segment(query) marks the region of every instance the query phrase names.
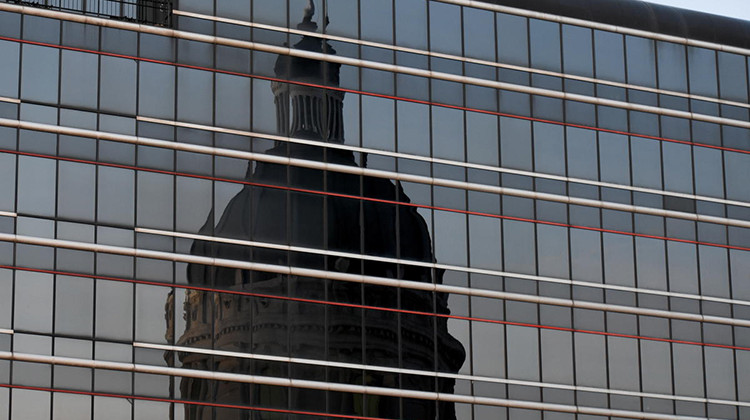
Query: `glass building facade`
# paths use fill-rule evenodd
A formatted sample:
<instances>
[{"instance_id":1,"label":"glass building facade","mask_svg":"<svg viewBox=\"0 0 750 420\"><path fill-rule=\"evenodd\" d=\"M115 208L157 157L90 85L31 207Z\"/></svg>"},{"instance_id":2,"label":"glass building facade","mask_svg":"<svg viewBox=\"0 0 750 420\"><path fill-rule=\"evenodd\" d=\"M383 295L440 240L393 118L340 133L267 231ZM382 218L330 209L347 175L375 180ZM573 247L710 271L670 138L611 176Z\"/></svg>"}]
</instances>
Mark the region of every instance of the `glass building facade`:
<instances>
[{"instance_id":1,"label":"glass building facade","mask_svg":"<svg viewBox=\"0 0 750 420\"><path fill-rule=\"evenodd\" d=\"M605 14L588 13L589 0L554 1L382 0L201 0L157 1L0 1L0 420L197 420L356 419L361 420L628 419L750 418L750 36L750 23L689 13L628 0L597 0Z\"/></svg>"}]
</instances>

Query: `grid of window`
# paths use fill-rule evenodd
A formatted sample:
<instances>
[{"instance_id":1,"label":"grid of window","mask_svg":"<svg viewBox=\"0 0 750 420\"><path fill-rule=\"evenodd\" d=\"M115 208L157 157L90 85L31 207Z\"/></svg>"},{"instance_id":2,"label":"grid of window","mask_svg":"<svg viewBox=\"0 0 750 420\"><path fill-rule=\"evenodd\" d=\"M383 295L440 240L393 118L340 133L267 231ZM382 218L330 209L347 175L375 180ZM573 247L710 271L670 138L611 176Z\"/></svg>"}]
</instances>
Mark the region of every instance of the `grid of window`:
<instances>
[{"instance_id":1,"label":"grid of window","mask_svg":"<svg viewBox=\"0 0 750 420\"><path fill-rule=\"evenodd\" d=\"M0 2L0 291L0 410L0 420L87 418L275 419L280 418L455 419L746 418L750 413L750 153L748 56L473 8L436 0L254 0L250 2L181 0L174 11L175 33L81 20L61 12L22 13ZM578 95L561 100L554 91ZM286 44L289 54L270 52Z\"/></svg>"}]
</instances>

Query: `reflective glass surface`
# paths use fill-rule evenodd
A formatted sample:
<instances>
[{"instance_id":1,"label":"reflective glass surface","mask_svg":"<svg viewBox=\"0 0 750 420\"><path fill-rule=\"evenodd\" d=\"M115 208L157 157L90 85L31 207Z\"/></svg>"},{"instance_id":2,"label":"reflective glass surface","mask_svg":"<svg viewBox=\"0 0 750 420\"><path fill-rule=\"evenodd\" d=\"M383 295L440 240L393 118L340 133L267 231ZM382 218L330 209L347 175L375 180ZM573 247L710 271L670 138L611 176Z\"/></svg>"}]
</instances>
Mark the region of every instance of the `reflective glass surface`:
<instances>
[{"instance_id":1,"label":"reflective glass surface","mask_svg":"<svg viewBox=\"0 0 750 420\"><path fill-rule=\"evenodd\" d=\"M180 0L169 15L174 32L134 25L147 9L120 7L120 20L97 21L45 7L33 14L7 2L0 16L0 419L126 419L241 420L338 418L425 420L663 418L658 415L740 419L750 417L750 182L748 57L735 49L722 50L545 19L501 12L490 5L431 0L253 0L249 2ZM89 14L103 14L98 2L73 2Z\"/></svg>"}]
</instances>

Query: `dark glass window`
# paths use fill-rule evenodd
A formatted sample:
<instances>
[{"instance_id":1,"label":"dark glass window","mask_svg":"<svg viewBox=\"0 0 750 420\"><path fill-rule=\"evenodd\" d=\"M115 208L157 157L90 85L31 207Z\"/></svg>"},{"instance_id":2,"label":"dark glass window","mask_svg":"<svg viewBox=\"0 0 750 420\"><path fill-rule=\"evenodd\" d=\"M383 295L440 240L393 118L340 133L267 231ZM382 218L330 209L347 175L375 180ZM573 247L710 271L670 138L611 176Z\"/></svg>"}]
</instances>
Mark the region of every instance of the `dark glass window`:
<instances>
[{"instance_id":1,"label":"dark glass window","mask_svg":"<svg viewBox=\"0 0 750 420\"><path fill-rule=\"evenodd\" d=\"M602 79L623 82L625 81L625 55L623 39L622 35L604 31L594 30L596 65L596 76Z\"/></svg>"},{"instance_id":2,"label":"dark glass window","mask_svg":"<svg viewBox=\"0 0 750 420\"><path fill-rule=\"evenodd\" d=\"M690 88L690 93L703 96L716 97L718 94L717 90L716 55L715 51L701 48L692 47L688 47L687 52Z\"/></svg>"},{"instance_id":3,"label":"dark glass window","mask_svg":"<svg viewBox=\"0 0 750 420\"><path fill-rule=\"evenodd\" d=\"M137 177L138 181L137 188L137 226L146 227L172 229L174 221L173 187L174 180L172 176L165 175L147 172L139 172Z\"/></svg>"},{"instance_id":4,"label":"dark glass window","mask_svg":"<svg viewBox=\"0 0 750 420\"><path fill-rule=\"evenodd\" d=\"M612 182L626 185L630 184L630 177L628 153L628 137L622 135L602 132L604 133L599 133L599 153L601 172L601 181Z\"/></svg>"},{"instance_id":5,"label":"dark glass window","mask_svg":"<svg viewBox=\"0 0 750 420\"><path fill-rule=\"evenodd\" d=\"M100 106L102 110L106 111L122 113L133 115L136 109L136 98L137 64L131 60L113 57L102 56L100 59ZM150 106L144 98L144 107L141 111L146 111Z\"/></svg>"},{"instance_id":6,"label":"dark glass window","mask_svg":"<svg viewBox=\"0 0 750 420\"><path fill-rule=\"evenodd\" d=\"M674 90L683 92L687 90L687 74L685 54L685 45L657 41L658 72L659 80L659 87L662 89Z\"/></svg>"},{"instance_id":7,"label":"dark glass window","mask_svg":"<svg viewBox=\"0 0 750 420\"><path fill-rule=\"evenodd\" d=\"M543 20L530 19L529 23L531 63L531 67L554 71L561 71L560 34L560 24Z\"/></svg>"},{"instance_id":8,"label":"dark glass window","mask_svg":"<svg viewBox=\"0 0 750 420\"><path fill-rule=\"evenodd\" d=\"M92 337L93 331L94 285L93 279L65 276L58 276L56 281L58 286L55 290L55 332L59 334L75 335Z\"/></svg>"},{"instance_id":9,"label":"dark glass window","mask_svg":"<svg viewBox=\"0 0 750 420\"><path fill-rule=\"evenodd\" d=\"M212 124L213 118L213 74L210 72L179 68L177 76L177 120L192 122L202 124Z\"/></svg>"},{"instance_id":10,"label":"dark glass window","mask_svg":"<svg viewBox=\"0 0 750 420\"><path fill-rule=\"evenodd\" d=\"M36 101L51 103L57 103L58 97L59 50L52 48L33 45L23 45L22 54L21 98Z\"/></svg>"},{"instance_id":11,"label":"dark glass window","mask_svg":"<svg viewBox=\"0 0 750 420\"><path fill-rule=\"evenodd\" d=\"M96 182L95 177L96 169L94 165L71 162L60 162L58 170L59 174L58 179L58 216L72 220L93 221L95 210L95 200Z\"/></svg>"},{"instance_id":12,"label":"dark glass window","mask_svg":"<svg viewBox=\"0 0 750 420\"><path fill-rule=\"evenodd\" d=\"M507 360L508 378L534 381L539 380L539 336L537 331L532 328L513 326L506 326Z\"/></svg>"},{"instance_id":13,"label":"dark glass window","mask_svg":"<svg viewBox=\"0 0 750 420\"><path fill-rule=\"evenodd\" d=\"M529 122L517 119L501 117L500 126L501 148L501 166L510 168L532 170L531 130L531 126Z\"/></svg>"},{"instance_id":14,"label":"dark glass window","mask_svg":"<svg viewBox=\"0 0 750 420\"><path fill-rule=\"evenodd\" d=\"M593 65L591 29L568 25L562 25L563 55L563 64L565 73L569 73L587 76L593 76Z\"/></svg>"},{"instance_id":15,"label":"dark glass window","mask_svg":"<svg viewBox=\"0 0 750 420\"><path fill-rule=\"evenodd\" d=\"M728 153L724 152L724 161L726 185L726 194L728 199L746 201L750 201L750 183L746 182L750 177L750 155L735 153Z\"/></svg>"},{"instance_id":16,"label":"dark glass window","mask_svg":"<svg viewBox=\"0 0 750 420\"><path fill-rule=\"evenodd\" d=\"M724 182L721 152L717 150L700 147L693 149L693 160L695 167L695 184L696 194L717 197L722 197L724 194Z\"/></svg>"},{"instance_id":17,"label":"dark glass window","mask_svg":"<svg viewBox=\"0 0 750 420\"><path fill-rule=\"evenodd\" d=\"M655 45L653 40L631 36L626 36L627 72L627 77L628 83L652 87L656 87L656 68Z\"/></svg>"},{"instance_id":18,"label":"dark glass window","mask_svg":"<svg viewBox=\"0 0 750 420\"><path fill-rule=\"evenodd\" d=\"M95 108L97 103L98 59L96 55L71 51L62 51L61 94L60 103L86 108Z\"/></svg>"},{"instance_id":19,"label":"dark glass window","mask_svg":"<svg viewBox=\"0 0 750 420\"><path fill-rule=\"evenodd\" d=\"M251 21L251 12L252 2L238 2L231 0L215 0L216 10L216 15L219 16L248 21ZM210 7L210 2L197 1L193 0L190 3L192 7L202 7L206 8ZM184 7L181 3L179 7L183 8ZM332 0L328 0L329 4L333 1ZM203 13L211 13L211 11Z\"/></svg>"},{"instance_id":20,"label":"dark glass window","mask_svg":"<svg viewBox=\"0 0 750 420\"><path fill-rule=\"evenodd\" d=\"M463 7L464 53L467 57L477 58L494 61L496 54L495 40L494 13L484 10L467 7Z\"/></svg>"},{"instance_id":21,"label":"dark glass window","mask_svg":"<svg viewBox=\"0 0 750 420\"><path fill-rule=\"evenodd\" d=\"M10 154L0 154L0 210L11 211L15 210L16 204L16 157Z\"/></svg>"},{"instance_id":22,"label":"dark glass window","mask_svg":"<svg viewBox=\"0 0 750 420\"><path fill-rule=\"evenodd\" d=\"M175 71L174 67L165 65L142 62L139 65L139 91L138 111L139 115L149 116L168 119L174 119L175 84ZM152 92L160 92L160 95L153 95Z\"/></svg>"},{"instance_id":23,"label":"dark glass window","mask_svg":"<svg viewBox=\"0 0 750 420\"><path fill-rule=\"evenodd\" d=\"M53 217L55 216L56 189L56 162L51 159L47 159L24 156L19 156L18 161L18 211L28 214Z\"/></svg>"},{"instance_id":24,"label":"dark glass window","mask_svg":"<svg viewBox=\"0 0 750 420\"><path fill-rule=\"evenodd\" d=\"M250 78L221 74L216 74L216 95L215 122L217 126L244 130L250 130L251 98L251 86L252 82ZM202 92L203 95L211 92Z\"/></svg>"},{"instance_id":25,"label":"dark glass window","mask_svg":"<svg viewBox=\"0 0 750 420\"><path fill-rule=\"evenodd\" d=\"M567 168L569 176L574 177L594 180L598 180L598 160L596 138L596 132L589 130L568 127L566 128L567 140L566 144L567 148Z\"/></svg>"},{"instance_id":26,"label":"dark glass window","mask_svg":"<svg viewBox=\"0 0 750 420\"><path fill-rule=\"evenodd\" d=\"M462 8L458 6L439 2L429 2L429 16L430 26L429 30L430 36L430 44L431 50L438 51L458 55L462 55L462 39L461 20Z\"/></svg>"},{"instance_id":27,"label":"dark glass window","mask_svg":"<svg viewBox=\"0 0 750 420\"><path fill-rule=\"evenodd\" d=\"M739 55L723 52L718 52L718 67L720 91L720 96L724 99L747 102L748 98L747 85L748 81L746 69L747 69L745 57Z\"/></svg>"},{"instance_id":28,"label":"dark glass window","mask_svg":"<svg viewBox=\"0 0 750 420\"><path fill-rule=\"evenodd\" d=\"M362 143L364 147L370 147L382 150L394 150L394 110L395 104L393 100L363 96L361 101L362 111Z\"/></svg>"},{"instance_id":29,"label":"dark glass window","mask_svg":"<svg viewBox=\"0 0 750 420\"><path fill-rule=\"evenodd\" d=\"M558 125L535 122L533 124L534 146L534 167L536 171L564 176L566 171L565 164L565 149L564 128Z\"/></svg>"},{"instance_id":30,"label":"dark glass window","mask_svg":"<svg viewBox=\"0 0 750 420\"><path fill-rule=\"evenodd\" d=\"M467 124L466 128L467 132L467 147L468 161L475 163L490 165L498 165L498 147L498 118L494 116L478 113L466 113Z\"/></svg>"},{"instance_id":31,"label":"dark glass window","mask_svg":"<svg viewBox=\"0 0 750 420\"><path fill-rule=\"evenodd\" d=\"M661 148L660 142L633 137L631 143L631 151L633 182L633 186L647 187L657 189L662 189Z\"/></svg>"},{"instance_id":32,"label":"dark glass window","mask_svg":"<svg viewBox=\"0 0 750 420\"><path fill-rule=\"evenodd\" d=\"M263 23L287 27L287 1L269 0L255 0L251 3L253 7L253 21ZM203 3L198 0L197 3ZM211 13L210 11L205 13Z\"/></svg>"},{"instance_id":33,"label":"dark glass window","mask_svg":"<svg viewBox=\"0 0 750 420\"><path fill-rule=\"evenodd\" d=\"M14 320L14 328L48 334L52 332L54 277L50 274L21 271L16 271L15 277Z\"/></svg>"},{"instance_id":34,"label":"dark glass window","mask_svg":"<svg viewBox=\"0 0 750 420\"><path fill-rule=\"evenodd\" d=\"M397 102L398 122L397 132L398 138L398 148L399 152L424 156L429 156L431 152L429 132L425 128L430 126L430 109L428 105L417 104L406 102Z\"/></svg>"},{"instance_id":35,"label":"dark glass window","mask_svg":"<svg viewBox=\"0 0 750 420\"><path fill-rule=\"evenodd\" d=\"M499 61L504 63L528 66L529 62L528 41L528 19L519 16L497 13L497 34L498 56Z\"/></svg>"},{"instance_id":36,"label":"dark glass window","mask_svg":"<svg viewBox=\"0 0 750 420\"><path fill-rule=\"evenodd\" d=\"M666 142L662 144L664 167L664 185L667 190L680 192L693 193L693 179L691 147L686 145Z\"/></svg>"},{"instance_id":37,"label":"dark glass window","mask_svg":"<svg viewBox=\"0 0 750 420\"><path fill-rule=\"evenodd\" d=\"M359 22L358 15L358 2L349 0L327 0L327 11L330 24L325 28L325 32L330 34L356 38L358 35ZM413 28L425 28L426 25L414 24ZM232 0L223 0L229 3L237 3ZM405 2L397 2L397 8ZM401 44L398 34L397 29L397 38ZM396 12L397 20L400 14ZM411 17L416 19L417 15Z\"/></svg>"},{"instance_id":38,"label":"dark glass window","mask_svg":"<svg viewBox=\"0 0 750 420\"><path fill-rule=\"evenodd\" d=\"M615 284L629 286L634 286L635 282L634 251L632 238L620 235L606 233L603 234L604 268L605 282L609 284Z\"/></svg>"},{"instance_id":39,"label":"dark glass window","mask_svg":"<svg viewBox=\"0 0 750 420\"><path fill-rule=\"evenodd\" d=\"M0 72L3 76L0 80L0 96L12 97L13 98L18 97L18 86L19 60L20 44L18 43L0 40L0 54L3 58L0 62Z\"/></svg>"},{"instance_id":40,"label":"dark glass window","mask_svg":"<svg viewBox=\"0 0 750 420\"><path fill-rule=\"evenodd\" d=\"M369 0L360 2L360 22L361 38L366 40L380 42L389 44L393 44L393 12L392 7L394 3L390 0ZM269 0L274 3L277 0Z\"/></svg>"},{"instance_id":41,"label":"dark glass window","mask_svg":"<svg viewBox=\"0 0 750 420\"><path fill-rule=\"evenodd\" d=\"M464 134L464 111L457 110L441 107L432 107L432 141L433 153L435 157L463 161L464 159L464 147L465 143Z\"/></svg>"}]
</instances>

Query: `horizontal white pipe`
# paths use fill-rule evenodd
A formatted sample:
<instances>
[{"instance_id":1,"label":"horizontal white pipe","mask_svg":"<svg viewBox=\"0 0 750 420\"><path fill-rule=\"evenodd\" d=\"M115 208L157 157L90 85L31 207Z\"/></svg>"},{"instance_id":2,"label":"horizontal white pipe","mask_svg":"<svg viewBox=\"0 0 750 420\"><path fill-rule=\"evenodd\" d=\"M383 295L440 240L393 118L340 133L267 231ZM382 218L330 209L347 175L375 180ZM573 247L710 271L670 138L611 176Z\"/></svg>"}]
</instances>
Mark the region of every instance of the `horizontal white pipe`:
<instances>
[{"instance_id":1,"label":"horizontal white pipe","mask_svg":"<svg viewBox=\"0 0 750 420\"><path fill-rule=\"evenodd\" d=\"M592 21L546 13L493 4L484 1L474 0L434 0L440 2L510 14L536 19L546 20L564 24L586 27L588 28L629 35L697 47L717 50L737 54L746 55L750 55L750 49L703 41L671 35Z\"/></svg>"},{"instance_id":2,"label":"horizontal white pipe","mask_svg":"<svg viewBox=\"0 0 750 420\"><path fill-rule=\"evenodd\" d=\"M14 334L14 331L10 329L4 329L0 328L0 334L5 334L10 335Z\"/></svg>"},{"instance_id":3,"label":"horizontal white pipe","mask_svg":"<svg viewBox=\"0 0 750 420\"><path fill-rule=\"evenodd\" d=\"M0 11L4 10L39 16L140 32L206 43L259 51L280 55L286 55L359 67L423 77L541 96L611 107L726 125L750 129L750 122L731 119L696 113L589 96L484 79L396 65L285 47L227 38L122 21L68 13L27 6L21 6L0 2Z\"/></svg>"},{"instance_id":4,"label":"horizontal white pipe","mask_svg":"<svg viewBox=\"0 0 750 420\"><path fill-rule=\"evenodd\" d=\"M5 211L0 211L0 216L5 217L17 217L17 213L13 212Z\"/></svg>"},{"instance_id":5,"label":"horizontal white pipe","mask_svg":"<svg viewBox=\"0 0 750 420\"><path fill-rule=\"evenodd\" d=\"M471 375L457 374L371 365L337 362L321 360L246 353L190 347L134 342L133 347L168 351L185 352L217 356L300 364L338 368L395 373L406 375L428 376L442 378L514 385L566 390L570 391L599 393L628 396L640 398L650 398L706 404L706 403L746 407L750 407L750 403L746 402L664 394L642 392L551 383Z\"/></svg>"},{"instance_id":6,"label":"horizontal white pipe","mask_svg":"<svg viewBox=\"0 0 750 420\"><path fill-rule=\"evenodd\" d=\"M142 137L91 130L0 118L0 126L39 131L95 139L142 145L182 151L248 160L356 175L387 179L466 190L475 191L576 205L673 218L747 228L750 228L750 221L724 218L712 216L595 200L488 185L380 170L294 158L273 155L161 140Z\"/></svg>"},{"instance_id":7,"label":"horizontal white pipe","mask_svg":"<svg viewBox=\"0 0 750 420\"><path fill-rule=\"evenodd\" d=\"M13 98L4 97L0 96L0 102L14 103L17 104L21 103L21 101L19 99Z\"/></svg>"},{"instance_id":8,"label":"horizontal white pipe","mask_svg":"<svg viewBox=\"0 0 750 420\"><path fill-rule=\"evenodd\" d=\"M708 301L736 305L750 306L750 301L739 300L660 290L648 289L574 280L552 277L485 269L401 259L318 249L314 248L285 245L204 235L136 227L135 232L150 234L222 243L252 247L256 247L294 252L300 252L364 260L423 267L502 277L510 277L543 282L587 287L655 295L678 298Z\"/></svg>"},{"instance_id":9,"label":"horizontal white pipe","mask_svg":"<svg viewBox=\"0 0 750 420\"><path fill-rule=\"evenodd\" d=\"M617 189L667 196L745 207L750 207L750 203L746 202L712 197L646 188L593 180L528 171L474 163L470 163L447 159L439 158L354 146L269 134L177 121L142 116L138 116L136 120L147 122L201 130L249 137L262 138L271 140L291 143L311 145L328 148L414 160L501 173L511 174L565 182L570 182Z\"/></svg>"},{"instance_id":10,"label":"horizontal white pipe","mask_svg":"<svg viewBox=\"0 0 750 420\"><path fill-rule=\"evenodd\" d=\"M226 259L107 245L37 237L0 233L0 241L19 243L105 253L135 257L231 268L235 269L265 272L286 276L308 277L356 283L441 293L455 294L532 303L537 304L613 312L698 322L704 322L746 327L750 327L750 320L636 307L523 294L405 280L304 268Z\"/></svg>"},{"instance_id":11,"label":"horizontal white pipe","mask_svg":"<svg viewBox=\"0 0 750 420\"><path fill-rule=\"evenodd\" d=\"M524 409L572 413L586 415L611 416L638 419L659 420L695 420L700 418L674 415L558 404L443 393L327 382L264 376L169 367L142 364L85 359L11 352L0 352L0 359L26 362L131 372L212 380L318 390L335 392L440 401L457 403L519 408Z\"/></svg>"},{"instance_id":12,"label":"horizontal white pipe","mask_svg":"<svg viewBox=\"0 0 750 420\"><path fill-rule=\"evenodd\" d=\"M204 14L180 10L173 10L173 14L199 19L286 33L303 36L311 36L324 39L401 52L475 64L543 75L580 81L590 83L607 85L627 89L634 89L654 93L739 107L750 108L750 104L693 94L601 79L510 64L425 50L346 37L283 27Z\"/></svg>"}]
</instances>

